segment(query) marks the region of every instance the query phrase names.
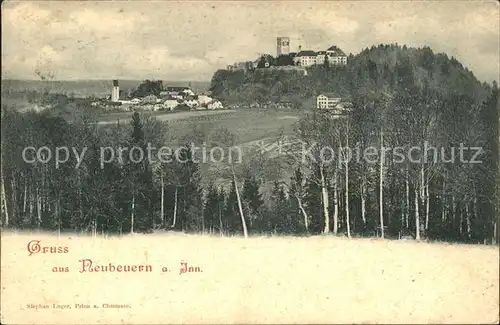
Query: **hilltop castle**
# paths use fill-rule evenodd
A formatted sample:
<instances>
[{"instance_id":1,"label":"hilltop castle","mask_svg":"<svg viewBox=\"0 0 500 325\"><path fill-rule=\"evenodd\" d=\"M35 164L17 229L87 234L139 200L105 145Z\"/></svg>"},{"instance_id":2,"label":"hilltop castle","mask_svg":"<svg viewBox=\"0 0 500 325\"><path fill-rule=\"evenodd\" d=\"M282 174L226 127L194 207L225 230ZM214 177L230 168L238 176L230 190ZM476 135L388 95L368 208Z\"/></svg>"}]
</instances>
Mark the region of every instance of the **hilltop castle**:
<instances>
[{"instance_id":1,"label":"hilltop castle","mask_svg":"<svg viewBox=\"0 0 500 325\"><path fill-rule=\"evenodd\" d=\"M238 62L228 66L227 70L249 70L257 68L286 67L300 67L304 68L316 65L322 65L326 62L331 65L343 65L347 64L347 56L338 46L334 45L325 50L316 51L310 50L302 50L300 44L297 52L290 52L291 45L290 41L290 37L285 37L281 36L277 38L277 45L276 56L275 58L268 54L263 54L254 61Z\"/></svg>"}]
</instances>

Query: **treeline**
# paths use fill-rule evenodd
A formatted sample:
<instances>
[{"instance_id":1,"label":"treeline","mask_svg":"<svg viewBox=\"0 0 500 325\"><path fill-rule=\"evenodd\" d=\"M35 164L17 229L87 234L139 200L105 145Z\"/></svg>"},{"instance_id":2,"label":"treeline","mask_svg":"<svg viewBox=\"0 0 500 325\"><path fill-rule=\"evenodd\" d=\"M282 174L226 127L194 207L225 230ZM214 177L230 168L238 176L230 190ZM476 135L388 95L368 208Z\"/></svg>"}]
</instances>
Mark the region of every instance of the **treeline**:
<instances>
[{"instance_id":1,"label":"treeline","mask_svg":"<svg viewBox=\"0 0 500 325\"><path fill-rule=\"evenodd\" d=\"M498 151L499 119L498 87L495 82L489 97L481 104L476 104L474 98L456 93L444 95L426 85L418 86L410 73L405 80L400 80L394 87L374 85L368 93L363 89L353 89L354 109L351 115L341 117L319 112L313 113L302 119L297 126L297 137L310 149L304 161L303 151L287 153L307 176L302 188L290 192L299 205L303 200L304 219L317 220L314 231L326 233L365 234L369 233L384 237L410 236L417 239L426 238L440 240L482 243L498 242L498 226L500 206Z\"/></svg>"},{"instance_id":2,"label":"treeline","mask_svg":"<svg viewBox=\"0 0 500 325\"><path fill-rule=\"evenodd\" d=\"M160 229L177 231L215 233L225 235L286 231L292 233L285 221L279 221L273 216L278 212L266 205L260 191L261 180L256 177L248 166L236 166L227 161L212 167L211 177L201 171L202 163L193 156L190 144L211 141L211 145L230 148L235 145L235 136L224 129L215 130L208 135L195 128L180 136L169 133L168 124L146 114L134 113L130 122L103 127L98 127L92 107L79 107L81 113L74 116L70 122L49 112L29 112L23 113L4 107L2 111L1 227L20 229L42 229L61 232L68 231L96 234L148 233ZM178 157L173 152L165 164L157 160L142 159L137 151L107 163L111 153L107 150L105 157L100 156L102 148L139 147L146 153L148 144L156 148L167 146L171 148L180 148ZM71 154L66 162L56 165L54 158L57 147L68 147ZM47 147L35 156L32 149L23 157L23 150L28 147L38 148ZM79 161L73 151L80 153L85 152L83 160ZM286 217L290 225L297 223L291 214ZM302 231L295 226L293 233Z\"/></svg>"},{"instance_id":3,"label":"treeline","mask_svg":"<svg viewBox=\"0 0 500 325\"><path fill-rule=\"evenodd\" d=\"M169 134L168 125L150 116L134 113L130 123L99 127L91 114L79 114L70 122L46 112L20 113L5 107L2 111L2 226L23 229L39 229L101 233L149 232L160 229L222 235L277 234L309 234L330 233L351 236L413 237L479 243L494 242L499 210L498 168L498 89L495 83L489 98L481 105L475 105L473 99L462 95L444 97L428 89L401 83L405 90L364 95L356 94L354 114L340 119L320 112L307 115L296 124L296 137L305 144L308 154L284 146L284 156L273 159L253 153L245 154L242 167L229 162L205 166L193 157L189 144L206 141L212 146L229 148L237 144L235 135L222 128L207 134L196 128L181 136ZM181 147L180 158L173 157L170 163L141 160L135 155L101 165L100 148L141 147L145 153L148 143L157 148L166 145ZM412 146L424 148L426 140L446 156L434 159L434 152L426 162L421 151L411 157L419 161L397 161L390 151L384 156L348 160L344 148L362 152L369 147L377 149L401 147L409 153ZM87 147L85 158L79 163L74 155L57 169L54 161L29 163L22 159L23 147L41 148L70 147L80 153ZM482 148L478 164L470 164L473 152L458 153L461 146ZM325 155L321 148L330 148L332 156ZM47 159L47 152L41 152L39 159ZM451 157L452 147L456 149L455 160Z\"/></svg>"}]
</instances>

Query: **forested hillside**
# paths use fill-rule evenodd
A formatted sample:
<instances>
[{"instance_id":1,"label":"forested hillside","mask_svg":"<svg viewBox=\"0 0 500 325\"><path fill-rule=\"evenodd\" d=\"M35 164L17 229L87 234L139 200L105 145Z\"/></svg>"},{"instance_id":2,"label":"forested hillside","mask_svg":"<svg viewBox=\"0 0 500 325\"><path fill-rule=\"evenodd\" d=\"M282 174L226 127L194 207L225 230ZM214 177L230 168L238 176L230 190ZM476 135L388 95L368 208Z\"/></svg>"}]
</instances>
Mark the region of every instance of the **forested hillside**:
<instances>
[{"instance_id":1,"label":"forested hillside","mask_svg":"<svg viewBox=\"0 0 500 325\"><path fill-rule=\"evenodd\" d=\"M286 72L258 70L249 73L218 71L212 79L212 92L228 101L241 102L278 100L283 97L295 98L299 102L321 91L334 91L350 99L354 106L352 114L339 119L320 112L311 112L297 121L293 137L302 144L302 150L283 148L280 157L270 157L254 152L245 151L241 164L202 162L195 159L188 144L206 142L208 147L231 148L238 144L236 135L225 129L210 130L192 129L182 135L170 133L169 124L136 112L130 122L99 128L85 107L77 108L82 114L69 121L48 113L19 113L4 106L2 111L2 226L9 227L112 233L149 232L158 228L223 235L249 234L329 234L355 236L406 237L477 243L495 243L500 208L499 183L499 105L497 84L482 84L457 61L427 49L409 49L393 45L382 45L353 56L346 67L318 67L310 70L307 76ZM102 147L135 146L146 149L148 142L158 148L164 145L181 146L181 159L168 163L151 162L132 156L100 165ZM22 159L23 149L29 147L74 147L80 153L87 147L85 159L81 162L72 154L67 162L58 167L53 163L27 162ZM210 165L215 177L203 180L202 164ZM38 160L46 160L43 150Z\"/></svg>"},{"instance_id":2,"label":"forested hillside","mask_svg":"<svg viewBox=\"0 0 500 325\"><path fill-rule=\"evenodd\" d=\"M428 46L420 49L403 47L394 44L386 45L381 45L364 50L355 56L349 55L347 66L333 66L325 65L308 68L308 75L295 71L286 71L270 69L258 69L251 71L234 71L220 70L215 73L212 79L210 88L213 95L231 103L248 103L269 101L290 100L296 102L302 102L322 92L333 92L344 97L350 96L354 88L360 91L368 91L372 88L392 88L397 84L410 78L420 85L427 83L429 87L443 94L455 92L469 96L480 102L484 100L489 90L488 86L479 82L472 73L454 58L450 58L445 54L436 54Z\"/></svg>"}]
</instances>

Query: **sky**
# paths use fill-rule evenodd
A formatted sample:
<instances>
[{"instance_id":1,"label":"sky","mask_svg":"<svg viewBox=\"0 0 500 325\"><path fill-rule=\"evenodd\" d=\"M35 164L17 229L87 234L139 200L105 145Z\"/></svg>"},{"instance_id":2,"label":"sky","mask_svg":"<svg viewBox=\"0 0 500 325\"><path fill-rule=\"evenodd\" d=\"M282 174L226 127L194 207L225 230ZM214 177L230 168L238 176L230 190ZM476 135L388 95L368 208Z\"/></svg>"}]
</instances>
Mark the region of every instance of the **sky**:
<instances>
[{"instance_id":1,"label":"sky","mask_svg":"<svg viewBox=\"0 0 500 325\"><path fill-rule=\"evenodd\" d=\"M53 1L8 1L2 3L2 78L21 79L38 79L42 76L52 76L57 80L92 79L148 79L208 81L216 70L238 61L255 60L261 52L276 55L276 36L291 36L291 49L295 52L300 44L302 49L321 50L337 44L344 52L355 54L372 45L395 43L418 47L428 45L436 52L442 52L455 57L473 72L480 81L499 80L499 15L499 1L355 1L286 1L274 2L244 1L105 1L101 2Z\"/></svg>"}]
</instances>

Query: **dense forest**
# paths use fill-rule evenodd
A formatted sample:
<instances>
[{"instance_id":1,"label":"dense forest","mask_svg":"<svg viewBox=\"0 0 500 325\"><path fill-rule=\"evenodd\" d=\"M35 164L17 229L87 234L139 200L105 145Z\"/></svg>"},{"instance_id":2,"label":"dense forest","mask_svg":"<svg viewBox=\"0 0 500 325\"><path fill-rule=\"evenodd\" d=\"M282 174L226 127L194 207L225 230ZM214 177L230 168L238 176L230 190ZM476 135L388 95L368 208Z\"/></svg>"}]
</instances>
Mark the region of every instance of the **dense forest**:
<instances>
[{"instance_id":1,"label":"dense forest","mask_svg":"<svg viewBox=\"0 0 500 325\"><path fill-rule=\"evenodd\" d=\"M418 49L395 45L380 45L349 57L347 67L325 66L310 68L306 76L299 73L260 69L253 71L217 71L212 79L211 94L227 102L242 103L287 100L295 101L297 109L308 110L298 104L322 91L332 91L351 100L354 108L350 115L339 118L312 109L296 123L294 137L311 148L306 159L296 150L285 150L284 157L266 158L254 153L245 155L243 166L224 164L212 167L214 176L206 179L202 164L194 159L189 145L193 140L207 142L209 146L230 147L237 144L236 136L221 128L207 134L195 128L182 136L170 133L168 124L145 114L134 113L131 122L98 127L90 107L84 102L77 104L72 120L46 112L19 112L4 106L2 110L2 160L1 179L2 227L102 233L150 232L159 229L223 235L282 234L327 234L392 238L409 236L413 238L478 243L498 242L498 218L500 210L499 133L499 105L497 84L482 84L455 59L442 54L435 54L428 48ZM182 161L165 164L145 160L135 163L133 157L100 165L100 148L121 146L146 148L148 142L158 147L167 144L182 146ZM67 146L81 153L86 147L85 161L71 155L67 163L57 167L52 163L28 163L22 159L23 149L29 146L53 148ZM380 154L372 161L348 159L345 148L378 149ZM411 153L411 159L400 159L391 149L384 155L384 149L397 147ZM275 170L275 176L283 170L293 170L291 177L269 177L268 169ZM332 159L323 159L326 146L339 154ZM473 151L460 148L482 148L477 158ZM428 153L425 149L430 145L437 149ZM422 149L418 153L409 149L416 146ZM482 163L471 163L474 157Z\"/></svg>"}]
</instances>

